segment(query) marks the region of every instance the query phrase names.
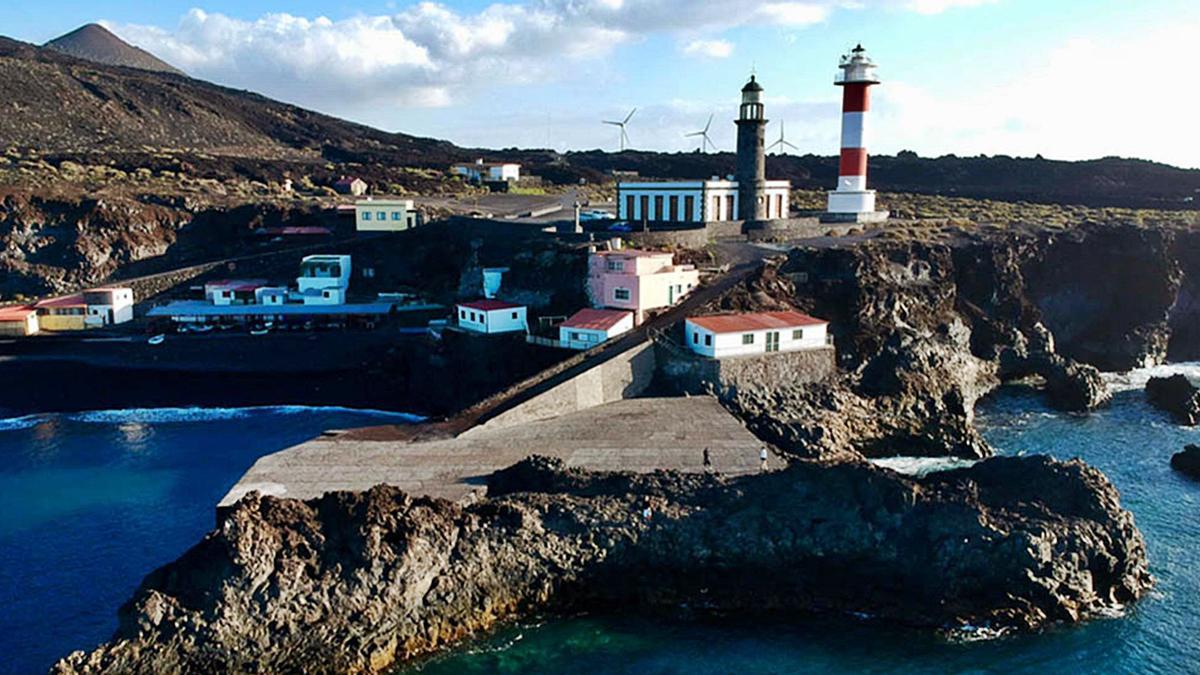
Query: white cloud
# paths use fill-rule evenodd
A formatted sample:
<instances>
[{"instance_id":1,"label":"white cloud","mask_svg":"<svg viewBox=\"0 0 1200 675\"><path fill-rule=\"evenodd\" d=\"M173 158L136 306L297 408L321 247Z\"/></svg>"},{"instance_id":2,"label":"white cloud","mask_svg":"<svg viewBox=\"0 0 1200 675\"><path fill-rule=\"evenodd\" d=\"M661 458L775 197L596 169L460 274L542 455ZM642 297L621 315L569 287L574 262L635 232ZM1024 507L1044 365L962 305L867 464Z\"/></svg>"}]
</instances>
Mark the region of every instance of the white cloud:
<instances>
[{"instance_id":1,"label":"white cloud","mask_svg":"<svg viewBox=\"0 0 1200 675\"><path fill-rule=\"evenodd\" d=\"M757 13L771 23L792 27L803 27L823 21L828 17L830 10L829 5L798 2L771 2L762 4Z\"/></svg>"},{"instance_id":2,"label":"white cloud","mask_svg":"<svg viewBox=\"0 0 1200 675\"><path fill-rule=\"evenodd\" d=\"M249 21L193 8L172 29L132 24L105 24L122 37L196 76L337 114L348 115L368 108L452 105L475 100L480 91L504 85L533 83L548 84L572 72L563 66L586 61L600 62L618 46L663 33L691 40L682 48L685 54L725 59L735 50L731 42L714 34L742 25L771 25L794 28L824 21L835 8L846 6L847 0L780 1L776 0L611 0L528 0L491 4L478 11L460 12L434 1L400 6L393 14L333 20L274 13ZM898 0L871 0L884 5Z\"/></svg>"},{"instance_id":3,"label":"white cloud","mask_svg":"<svg viewBox=\"0 0 1200 675\"><path fill-rule=\"evenodd\" d=\"M992 4L999 0L909 0L904 7L910 10L922 14L937 14L952 8L961 7L972 7L987 4Z\"/></svg>"},{"instance_id":4,"label":"white cloud","mask_svg":"<svg viewBox=\"0 0 1200 675\"><path fill-rule=\"evenodd\" d=\"M730 41L720 39L708 40L699 39L690 41L682 47L682 51L685 55L692 56L700 56L712 58L727 58L733 54L734 46Z\"/></svg>"},{"instance_id":5,"label":"white cloud","mask_svg":"<svg viewBox=\"0 0 1200 675\"><path fill-rule=\"evenodd\" d=\"M879 89L874 137L880 150L891 152L907 147L929 155L949 153L968 155L983 153L1075 159L1105 156L1149 157L1181 166L1200 167L1200 137L1188 132L1194 123L1192 111L1200 106L1200 93L1180 84L1179 71L1147 64L1186 64L1200 61L1200 44L1193 40L1200 24L1186 23L1164 29L1131 33L1125 40L1101 42L1083 39L1069 39L1028 70L1004 82L941 92L900 81L886 82Z\"/></svg>"}]
</instances>

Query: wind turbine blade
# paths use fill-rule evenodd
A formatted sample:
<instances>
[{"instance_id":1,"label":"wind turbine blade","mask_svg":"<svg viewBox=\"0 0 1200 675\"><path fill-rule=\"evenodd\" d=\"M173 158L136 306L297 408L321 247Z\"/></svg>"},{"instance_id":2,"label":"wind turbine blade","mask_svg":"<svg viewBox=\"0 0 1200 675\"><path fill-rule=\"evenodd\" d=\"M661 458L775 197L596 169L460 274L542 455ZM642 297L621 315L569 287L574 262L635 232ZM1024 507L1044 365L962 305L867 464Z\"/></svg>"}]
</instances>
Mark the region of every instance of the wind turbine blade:
<instances>
[{"instance_id":1,"label":"wind turbine blade","mask_svg":"<svg viewBox=\"0 0 1200 675\"><path fill-rule=\"evenodd\" d=\"M617 126L621 126L623 124L620 122L603 120L602 123L605 124Z\"/></svg>"},{"instance_id":2,"label":"wind turbine blade","mask_svg":"<svg viewBox=\"0 0 1200 675\"><path fill-rule=\"evenodd\" d=\"M714 117L714 114L710 114L710 117L704 129L704 131L706 134L709 130Z\"/></svg>"},{"instance_id":3,"label":"wind turbine blade","mask_svg":"<svg viewBox=\"0 0 1200 675\"><path fill-rule=\"evenodd\" d=\"M631 110L631 111L628 115L624 120L625 121L623 122L627 124L637 111L637 107Z\"/></svg>"},{"instance_id":4,"label":"wind turbine blade","mask_svg":"<svg viewBox=\"0 0 1200 675\"><path fill-rule=\"evenodd\" d=\"M692 132L694 133L689 133L685 134L685 137L692 137L704 135L704 132Z\"/></svg>"}]
</instances>

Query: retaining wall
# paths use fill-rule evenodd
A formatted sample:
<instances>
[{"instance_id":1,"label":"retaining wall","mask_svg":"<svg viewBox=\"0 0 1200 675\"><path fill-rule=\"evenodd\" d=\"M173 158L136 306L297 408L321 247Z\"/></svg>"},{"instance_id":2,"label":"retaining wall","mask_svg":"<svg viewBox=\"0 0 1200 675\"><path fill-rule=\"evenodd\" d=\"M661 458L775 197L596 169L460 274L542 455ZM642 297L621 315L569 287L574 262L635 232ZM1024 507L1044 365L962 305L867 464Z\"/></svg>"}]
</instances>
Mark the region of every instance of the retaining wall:
<instances>
[{"instance_id":1,"label":"retaining wall","mask_svg":"<svg viewBox=\"0 0 1200 675\"><path fill-rule=\"evenodd\" d=\"M468 438L481 431L509 427L550 418L641 395L653 383L656 368L654 343L646 341L571 378L501 413L483 424L463 433L462 437Z\"/></svg>"},{"instance_id":2,"label":"retaining wall","mask_svg":"<svg viewBox=\"0 0 1200 675\"><path fill-rule=\"evenodd\" d=\"M710 394L727 401L741 392L767 394L791 383L809 383L822 381L836 372L836 350L831 346L796 351L718 359L701 357L675 344L660 340L655 343L660 387L673 394Z\"/></svg>"}]
</instances>

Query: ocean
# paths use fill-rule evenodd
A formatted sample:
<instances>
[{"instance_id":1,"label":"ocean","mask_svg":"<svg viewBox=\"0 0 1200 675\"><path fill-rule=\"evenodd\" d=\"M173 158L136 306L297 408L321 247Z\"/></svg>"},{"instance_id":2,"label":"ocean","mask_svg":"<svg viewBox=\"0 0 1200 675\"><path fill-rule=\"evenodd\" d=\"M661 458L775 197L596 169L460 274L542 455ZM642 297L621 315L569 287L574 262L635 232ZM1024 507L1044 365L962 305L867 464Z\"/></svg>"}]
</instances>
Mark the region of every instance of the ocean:
<instances>
[{"instance_id":1,"label":"ocean","mask_svg":"<svg viewBox=\"0 0 1200 675\"><path fill-rule=\"evenodd\" d=\"M1109 377L1117 393L1112 406L1089 416L1050 411L1033 391L1008 386L978 406L978 425L1002 454L1046 453L1061 458L1079 457L1103 470L1114 481L1145 535L1157 586L1151 597L1110 618L1029 636L951 643L920 632L897 629L847 617L811 622L685 620L642 616L583 616L530 622L506 628L404 670L425 673L871 673L1200 672L1200 534L1195 526L1200 510L1200 486L1170 471L1169 456L1190 442L1200 442L1200 430L1179 427L1146 405L1140 387L1152 371ZM325 429L412 421L409 416L326 408L287 408L133 410L0 419L0 625L0 673L42 673L58 656L104 641L116 627L115 613L148 571L177 557L213 526L213 505L257 457L310 438ZM890 465L908 471L934 471L957 463L891 460ZM1200 363L1155 369L1200 376Z\"/></svg>"},{"instance_id":2,"label":"ocean","mask_svg":"<svg viewBox=\"0 0 1200 675\"><path fill-rule=\"evenodd\" d=\"M178 557L214 527L216 504L258 457L310 439L327 429L413 422L415 417L400 414L292 406L259 408L123 410L0 418L0 673L44 673L57 659L75 649L88 649L108 639L117 626L116 613L148 572Z\"/></svg>"}]
</instances>

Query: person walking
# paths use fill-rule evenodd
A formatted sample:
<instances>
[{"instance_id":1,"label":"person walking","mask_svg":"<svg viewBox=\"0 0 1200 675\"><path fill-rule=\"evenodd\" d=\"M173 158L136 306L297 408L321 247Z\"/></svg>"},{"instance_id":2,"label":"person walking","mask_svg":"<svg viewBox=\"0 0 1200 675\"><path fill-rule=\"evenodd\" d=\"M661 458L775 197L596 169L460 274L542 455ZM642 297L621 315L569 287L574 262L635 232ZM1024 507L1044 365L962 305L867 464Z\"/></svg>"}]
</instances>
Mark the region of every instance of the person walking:
<instances>
[{"instance_id":1,"label":"person walking","mask_svg":"<svg viewBox=\"0 0 1200 675\"><path fill-rule=\"evenodd\" d=\"M705 446L703 453L703 468L706 473L712 473L713 469L709 448Z\"/></svg>"},{"instance_id":2,"label":"person walking","mask_svg":"<svg viewBox=\"0 0 1200 675\"><path fill-rule=\"evenodd\" d=\"M760 450L759 456L760 460L760 471L764 472L768 471L768 453L767 449L764 445Z\"/></svg>"}]
</instances>

